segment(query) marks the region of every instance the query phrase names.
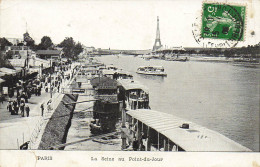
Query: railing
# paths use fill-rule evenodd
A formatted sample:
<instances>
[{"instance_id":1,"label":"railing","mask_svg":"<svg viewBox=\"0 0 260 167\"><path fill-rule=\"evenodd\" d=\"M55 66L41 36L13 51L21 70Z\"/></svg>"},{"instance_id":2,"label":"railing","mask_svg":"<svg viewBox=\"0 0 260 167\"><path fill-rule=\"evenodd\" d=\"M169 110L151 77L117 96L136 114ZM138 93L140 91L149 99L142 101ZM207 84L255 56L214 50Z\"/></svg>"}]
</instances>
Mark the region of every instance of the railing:
<instances>
[{"instance_id":1,"label":"railing","mask_svg":"<svg viewBox=\"0 0 260 167\"><path fill-rule=\"evenodd\" d=\"M90 89L76 88L61 88L61 93L66 94L79 94L90 95L88 96L94 95L94 89Z\"/></svg>"},{"instance_id":2,"label":"railing","mask_svg":"<svg viewBox=\"0 0 260 167\"><path fill-rule=\"evenodd\" d=\"M42 126L43 126L45 121L44 118L45 117L40 117L37 121L35 128L34 128L30 138L30 149L32 149L31 147L35 145L37 141L37 139L39 136L40 131L42 130Z\"/></svg>"},{"instance_id":3,"label":"railing","mask_svg":"<svg viewBox=\"0 0 260 167\"><path fill-rule=\"evenodd\" d=\"M94 99L98 99L112 103L118 103L118 98L117 94L113 95L97 95L93 96L96 98Z\"/></svg>"}]
</instances>

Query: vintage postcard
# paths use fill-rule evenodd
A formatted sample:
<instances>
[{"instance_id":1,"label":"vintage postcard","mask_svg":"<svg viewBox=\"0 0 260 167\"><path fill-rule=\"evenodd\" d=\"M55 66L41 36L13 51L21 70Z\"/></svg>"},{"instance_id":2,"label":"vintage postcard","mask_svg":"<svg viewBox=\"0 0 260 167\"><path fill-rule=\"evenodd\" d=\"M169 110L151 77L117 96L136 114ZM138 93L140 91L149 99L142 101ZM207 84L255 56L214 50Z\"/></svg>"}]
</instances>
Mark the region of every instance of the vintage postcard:
<instances>
[{"instance_id":1,"label":"vintage postcard","mask_svg":"<svg viewBox=\"0 0 260 167\"><path fill-rule=\"evenodd\" d=\"M260 166L259 123L260 112L259 108L260 54L260 0L182 0L152 1L148 0L130 1L52 0L0 0L0 166L86 166L134 166L217 166Z\"/></svg>"}]
</instances>

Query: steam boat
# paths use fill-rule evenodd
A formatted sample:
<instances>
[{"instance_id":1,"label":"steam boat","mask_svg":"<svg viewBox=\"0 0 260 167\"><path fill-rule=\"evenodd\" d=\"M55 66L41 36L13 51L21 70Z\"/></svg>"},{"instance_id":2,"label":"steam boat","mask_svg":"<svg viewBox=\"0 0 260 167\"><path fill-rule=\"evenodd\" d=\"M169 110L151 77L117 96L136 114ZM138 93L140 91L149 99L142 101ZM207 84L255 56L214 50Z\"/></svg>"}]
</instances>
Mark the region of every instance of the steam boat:
<instances>
[{"instance_id":1,"label":"steam boat","mask_svg":"<svg viewBox=\"0 0 260 167\"><path fill-rule=\"evenodd\" d=\"M138 68L136 73L140 74L151 75L163 76L167 76L167 75L164 70L164 67L162 66L142 66Z\"/></svg>"}]
</instances>

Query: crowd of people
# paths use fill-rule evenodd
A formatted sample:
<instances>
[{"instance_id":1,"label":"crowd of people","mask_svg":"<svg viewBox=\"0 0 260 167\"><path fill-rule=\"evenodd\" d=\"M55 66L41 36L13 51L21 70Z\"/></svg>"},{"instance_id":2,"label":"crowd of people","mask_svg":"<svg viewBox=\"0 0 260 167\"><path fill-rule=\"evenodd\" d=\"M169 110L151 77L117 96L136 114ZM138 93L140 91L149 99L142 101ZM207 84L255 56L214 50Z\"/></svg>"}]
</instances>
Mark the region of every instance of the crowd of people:
<instances>
[{"instance_id":1,"label":"crowd of people","mask_svg":"<svg viewBox=\"0 0 260 167\"><path fill-rule=\"evenodd\" d=\"M26 116L29 117L30 108L29 108L28 104L25 104L25 102L23 99L19 101L18 100L10 101L8 102L7 109L11 114L12 115L18 115L18 112L20 109L21 115L23 118L25 115L24 111L25 112L26 110Z\"/></svg>"},{"instance_id":2,"label":"crowd of people","mask_svg":"<svg viewBox=\"0 0 260 167\"><path fill-rule=\"evenodd\" d=\"M51 92L53 93L60 92L61 88L61 84L66 80L69 80L70 79L70 75L65 75L64 71L61 71L57 72L55 76L50 75L50 74L48 75L44 75L44 88L45 92Z\"/></svg>"},{"instance_id":3,"label":"crowd of people","mask_svg":"<svg viewBox=\"0 0 260 167\"><path fill-rule=\"evenodd\" d=\"M29 108L28 104L26 104L33 94L37 96L40 96L41 94L42 84L39 78L33 78L35 79L30 79L26 81L20 80L16 83L16 85L14 89L10 89L9 94L8 93L9 98L8 102L7 109L11 114L12 115L18 115L19 111L20 111L21 116L24 117L25 115L25 110L26 112L26 116L29 117L30 108ZM15 91L13 90L16 90L16 97L14 100L10 99L14 97L12 96L15 96Z\"/></svg>"},{"instance_id":4,"label":"crowd of people","mask_svg":"<svg viewBox=\"0 0 260 167\"><path fill-rule=\"evenodd\" d=\"M45 90L45 92L49 92L53 93L60 92L62 85L63 82L70 79L70 75L65 75L64 71L69 69L67 68L61 68L60 71L52 73L51 72L43 74L40 76L39 74L35 77L31 79L23 80L18 80L18 81L15 85L15 86L9 88L8 90L8 94L7 98L8 102L7 107L7 111L9 111L11 115L16 115L21 114L21 117L25 117L25 116L29 117L30 109L28 102L32 95L39 96L41 96L42 90ZM45 104L47 105L46 109L49 111L52 110L52 101L50 100ZM44 104L43 102L40 106L41 114L43 117L44 108Z\"/></svg>"}]
</instances>

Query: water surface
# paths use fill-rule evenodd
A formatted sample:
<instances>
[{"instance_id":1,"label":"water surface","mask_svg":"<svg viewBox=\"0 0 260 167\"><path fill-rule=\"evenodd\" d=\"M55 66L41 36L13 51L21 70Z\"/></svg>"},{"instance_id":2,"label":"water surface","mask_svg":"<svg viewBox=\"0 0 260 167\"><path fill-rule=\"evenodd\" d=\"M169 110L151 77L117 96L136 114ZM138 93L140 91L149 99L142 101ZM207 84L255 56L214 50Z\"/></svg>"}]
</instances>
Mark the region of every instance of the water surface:
<instances>
[{"instance_id":1,"label":"water surface","mask_svg":"<svg viewBox=\"0 0 260 167\"><path fill-rule=\"evenodd\" d=\"M259 77L260 67L249 68L245 65L235 65L231 63L195 62L197 61L181 62L175 62L160 60L152 60L148 61L137 57L129 56L103 56L98 59L106 64L112 64L129 72L133 75L135 80L138 80L149 88L150 100L150 105L152 109L171 114L201 125L218 132L254 151L259 151ZM144 65L163 65L168 76L166 77L141 75L136 73L137 68Z\"/></svg>"}]
</instances>

